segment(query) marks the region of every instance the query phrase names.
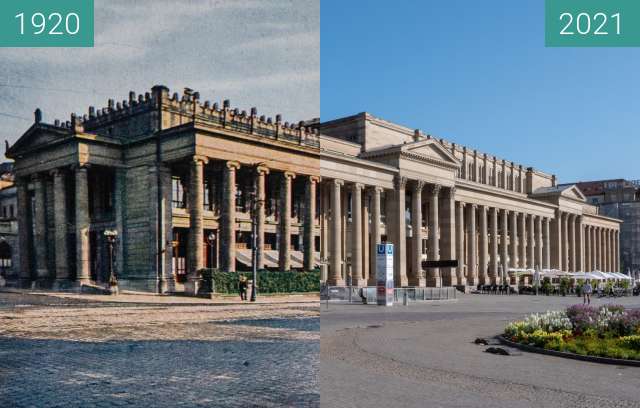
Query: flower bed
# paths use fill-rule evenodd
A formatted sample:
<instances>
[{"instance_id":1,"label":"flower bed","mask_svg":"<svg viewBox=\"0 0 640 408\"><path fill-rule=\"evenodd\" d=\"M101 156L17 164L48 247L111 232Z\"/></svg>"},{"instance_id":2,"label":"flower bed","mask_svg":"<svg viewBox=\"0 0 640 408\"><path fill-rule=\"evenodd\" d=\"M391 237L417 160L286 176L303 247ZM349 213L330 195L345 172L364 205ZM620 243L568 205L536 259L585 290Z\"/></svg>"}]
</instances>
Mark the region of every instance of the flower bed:
<instances>
[{"instance_id":1,"label":"flower bed","mask_svg":"<svg viewBox=\"0 0 640 408\"><path fill-rule=\"evenodd\" d=\"M511 341L550 350L575 353L575 354L622 359L640 360L640 310L627 310L621 305L605 305L598 308L589 306L577 305L568 308L564 311L549 311L545 313L528 315L524 320L510 323L506 326L504 336Z\"/></svg>"}]
</instances>

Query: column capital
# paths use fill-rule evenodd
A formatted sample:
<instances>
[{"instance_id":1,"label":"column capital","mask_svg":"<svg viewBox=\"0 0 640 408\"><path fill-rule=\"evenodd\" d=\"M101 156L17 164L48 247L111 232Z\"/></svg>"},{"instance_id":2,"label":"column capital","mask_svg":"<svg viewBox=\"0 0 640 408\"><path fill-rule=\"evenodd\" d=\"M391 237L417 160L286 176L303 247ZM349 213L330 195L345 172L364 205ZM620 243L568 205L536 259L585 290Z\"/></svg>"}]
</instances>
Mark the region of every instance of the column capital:
<instances>
[{"instance_id":1,"label":"column capital","mask_svg":"<svg viewBox=\"0 0 640 408\"><path fill-rule=\"evenodd\" d=\"M454 186L450 187L443 190L443 197L448 198L454 198L455 196L456 187Z\"/></svg>"},{"instance_id":2,"label":"column capital","mask_svg":"<svg viewBox=\"0 0 640 408\"><path fill-rule=\"evenodd\" d=\"M40 181L43 179L43 175L40 173L35 173L30 176L31 181L35 182Z\"/></svg>"},{"instance_id":3,"label":"column capital","mask_svg":"<svg viewBox=\"0 0 640 408\"><path fill-rule=\"evenodd\" d=\"M360 183L354 183L350 185L352 186L351 187L352 191L358 190L360 191L364 189L364 184Z\"/></svg>"},{"instance_id":4,"label":"column capital","mask_svg":"<svg viewBox=\"0 0 640 408\"><path fill-rule=\"evenodd\" d=\"M308 176L308 179L310 183L315 184L320 182L322 177L313 175L312 176Z\"/></svg>"},{"instance_id":5,"label":"column capital","mask_svg":"<svg viewBox=\"0 0 640 408\"><path fill-rule=\"evenodd\" d=\"M193 155L190 159L190 161L192 161L197 164L199 163L203 164L207 164L208 162L208 157L201 155Z\"/></svg>"},{"instance_id":6,"label":"column capital","mask_svg":"<svg viewBox=\"0 0 640 408\"><path fill-rule=\"evenodd\" d=\"M241 166L239 162L235 161L226 161L225 165L227 169L232 170L232 169L235 170L239 169ZM195 162L196 160L195 158L198 156L194 156L194 160Z\"/></svg>"},{"instance_id":7,"label":"column capital","mask_svg":"<svg viewBox=\"0 0 640 408\"><path fill-rule=\"evenodd\" d=\"M384 188L377 186L371 186L367 188L373 193L378 192L378 193L382 193L384 190Z\"/></svg>"},{"instance_id":8,"label":"column capital","mask_svg":"<svg viewBox=\"0 0 640 408\"><path fill-rule=\"evenodd\" d=\"M270 173L270 172L269 168L265 165L264 164L260 164L256 166L256 173L259 175L266 175Z\"/></svg>"},{"instance_id":9,"label":"column capital","mask_svg":"<svg viewBox=\"0 0 640 408\"><path fill-rule=\"evenodd\" d=\"M335 186L342 186L344 185L344 181L339 179L333 179L331 183Z\"/></svg>"},{"instance_id":10,"label":"column capital","mask_svg":"<svg viewBox=\"0 0 640 408\"><path fill-rule=\"evenodd\" d=\"M82 162L84 163L76 163L72 165L71 165L70 169L74 171L85 171L92 167L90 163Z\"/></svg>"},{"instance_id":11,"label":"column capital","mask_svg":"<svg viewBox=\"0 0 640 408\"><path fill-rule=\"evenodd\" d=\"M437 184L431 184L428 189L428 193L429 195L437 197L439 194L442 187L441 185Z\"/></svg>"},{"instance_id":12,"label":"column capital","mask_svg":"<svg viewBox=\"0 0 640 408\"><path fill-rule=\"evenodd\" d=\"M413 183L413 191L416 192L422 192L423 189L426 184L426 182L422 180L414 180Z\"/></svg>"},{"instance_id":13,"label":"column capital","mask_svg":"<svg viewBox=\"0 0 640 408\"><path fill-rule=\"evenodd\" d=\"M49 171L49 174L54 177L63 175L66 173L66 169L61 167L59 167Z\"/></svg>"},{"instance_id":14,"label":"column capital","mask_svg":"<svg viewBox=\"0 0 640 408\"><path fill-rule=\"evenodd\" d=\"M286 178L295 179L296 175L294 172L289 171L285 171L282 173L284 178Z\"/></svg>"},{"instance_id":15,"label":"column capital","mask_svg":"<svg viewBox=\"0 0 640 408\"><path fill-rule=\"evenodd\" d=\"M408 178L404 176L396 176L394 179L394 185L396 189L402 189L406 188L407 182L408 182Z\"/></svg>"}]
</instances>

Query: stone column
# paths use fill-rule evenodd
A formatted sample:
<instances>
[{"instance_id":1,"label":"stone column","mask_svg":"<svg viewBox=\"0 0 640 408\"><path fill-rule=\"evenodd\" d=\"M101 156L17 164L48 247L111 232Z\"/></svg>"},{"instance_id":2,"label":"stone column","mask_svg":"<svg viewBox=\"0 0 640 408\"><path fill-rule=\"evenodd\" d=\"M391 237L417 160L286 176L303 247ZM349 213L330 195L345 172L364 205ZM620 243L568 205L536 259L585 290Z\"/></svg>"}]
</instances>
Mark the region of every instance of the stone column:
<instances>
[{"instance_id":1,"label":"stone column","mask_svg":"<svg viewBox=\"0 0 640 408\"><path fill-rule=\"evenodd\" d=\"M597 244L596 227L594 226L590 226L590 230L591 252L591 270L593 271L597 269L598 269L597 248Z\"/></svg>"},{"instance_id":2,"label":"stone column","mask_svg":"<svg viewBox=\"0 0 640 408\"><path fill-rule=\"evenodd\" d=\"M508 223L509 211L502 208L501 213L501 223L502 233L500 245L501 247L500 252L502 272L499 280L501 284L506 284L508 281L508 270L509 266L508 257L508 233L509 235L508 227Z\"/></svg>"},{"instance_id":3,"label":"stone column","mask_svg":"<svg viewBox=\"0 0 640 408\"><path fill-rule=\"evenodd\" d=\"M370 251L370 273L368 283L369 286L374 286L377 284L376 279L376 255L377 245L381 243L381 192L384 190L380 187L373 187L371 190L371 215L372 219L371 226Z\"/></svg>"},{"instance_id":4,"label":"stone column","mask_svg":"<svg viewBox=\"0 0 640 408\"><path fill-rule=\"evenodd\" d=\"M479 239L479 265L478 274L479 276L478 283L484 285L489 284L489 280L487 268L488 260L488 241L489 237L488 233L487 212L487 208L484 204L479 207L479 226L480 230Z\"/></svg>"},{"instance_id":5,"label":"stone column","mask_svg":"<svg viewBox=\"0 0 640 408\"><path fill-rule=\"evenodd\" d=\"M442 257L449 260L456 259L456 226L455 191L455 187L451 187L444 190L441 196L440 214L441 228L440 232ZM442 270L443 286L454 286L458 284L456 272L456 268L445 268ZM463 261L459 260L460 264Z\"/></svg>"},{"instance_id":6,"label":"stone column","mask_svg":"<svg viewBox=\"0 0 640 408\"><path fill-rule=\"evenodd\" d=\"M474 286L478 284L477 252L477 243L476 220L476 214L477 204L467 204L468 214L467 213L468 236L467 246L468 265L467 282L469 286Z\"/></svg>"},{"instance_id":7,"label":"stone column","mask_svg":"<svg viewBox=\"0 0 640 408\"><path fill-rule=\"evenodd\" d=\"M319 180L319 176L309 176L306 182L306 197L307 203L305 207L304 233L303 240L304 253L303 256L303 266L304 270L310 271L314 269L315 265L315 261L314 257L315 253L315 236L314 232L315 226L316 202L316 196L317 184Z\"/></svg>"},{"instance_id":8,"label":"stone column","mask_svg":"<svg viewBox=\"0 0 640 408\"><path fill-rule=\"evenodd\" d=\"M352 217L351 228L351 262L352 284L354 286L362 286L366 285L363 273L362 262L362 255L363 251L362 240L362 189L365 187L360 183L353 183L351 190L351 213Z\"/></svg>"},{"instance_id":9,"label":"stone column","mask_svg":"<svg viewBox=\"0 0 640 408\"><path fill-rule=\"evenodd\" d=\"M519 257L518 268L527 268L527 236L526 213L520 213L518 218L519 218Z\"/></svg>"},{"instance_id":10,"label":"stone column","mask_svg":"<svg viewBox=\"0 0 640 408\"><path fill-rule=\"evenodd\" d=\"M197 272L204 267L204 231L203 227L204 199L204 186L203 167L207 159L200 156L194 156L190 162L190 167L188 191L188 201L190 221L189 224L188 247L188 268L189 279L193 280L197 279ZM197 291L195 286L190 290Z\"/></svg>"},{"instance_id":11,"label":"stone column","mask_svg":"<svg viewBox=\"0 0 640 408\"><path fill-rule=\"evenodd\" d=\"M455 222L456 228L456 238L455 242L456 246L456 257L458 261L458 267L456 271L458 285L466 285L465 267L464 250L465 245L464 224L464 204L461 202L455 202L456 210L456 218Z\"/></svg>"},{"instance_id":12,"label":"stone column","mask_svg":"<svg viewBox=\"0 0 640 408\"><path fill-rule=\"evenodd\" d=\"M290 172L284 172L282 174L280 194L280 221L279 226L280 230L279 241L279 269L282 271L290 271L291 259L291 222L292 200L292 181L295 177L295 174Z\"/></svg>"},{"instance_id":13,"label":"stone column","mask_svg":"<svg viewBox=\"0 0 640 408\"><path fill-rule=\"evenodd\" d=\"M34 217L35 225L34 246L36 257L36 268L38 280L49 279L51 276L47 266L47 239L46 232L47 228L46 221L46 206L45 181L42 174L37 174L32 177L35 190L34 194L35 200L35 204L34 208L35 212Z\"/></svg>"},{"instance_id":14,"label":"stone column","mask_svg":"<svg viewBox=\"0 0 640 408\"><path fill-rule=\"evenodd\" d=\"M605 238L605 271L609 272L612 270L611 265L611 253L610 236L610 232L609 228L604 230Z\"/></svg>"},{"instance_id":15,"label":"stone column","mask_svg":"<svg viewBox=\"0 0 640 408\"><path fill-rule=\"evenodd\" d=\"M596 260L595 262L596 268L594 269L602 271L601 252L601 231L599 227L595 227L595 246Z\"/></svg>"},{"instance_id":16,"label":"stone column","mask_svg":"<svg viewBox=\"0 0 640 408\"><path fill-rule=\"evenodd\" d=\"M76 244L76 279L79 284L85 284L90 282L89 249L90 242L89 237L89 227L90 223L89 212L88 183L88 169L86 165L80 165L75 167L75 210Z\"/></svg>"},{"instance_id":17,"label":"stone column","mask_svg":"<svg viewBox=\"0 0 640 408\"><path fill-rule=\"evenodd\" d=\"M563 265L562 259L563 259L563 248L562 242L563 238L562 229L562 213L558 208L555 212L555 217L553 221L552 233L553 235L551 241L553 246L552 249L552 254L553 260L551 264L551 268L557 269L561 270Z\"/></svg>"},{"instance_id":18,"label":"stone column","mask_svg":"<svg viewBox=\"0 0 640 408\"><path fill-rule=\"evenodd\" d=\"M533 265L533 268L537 268L542 269L543 265L543 235L542 216L536 216L536 242L535 246L536 252L536 259Z\"/></svg>"},{"instance_id":19,"label":"stone column","mask_svg":"<svg viewBox=\"0 0 640 408\"><path fill-rule=\"evenodd\" d=\"M256 209L257 235L256 240L257 244L256 253L256 258L257 270L264 269L265 263L264 257L265 231L266 214L265 213L266 187L266 178L269 173L269 169L264 166L257 166L255 175L256 179L257 194L256 195L257 202ZM305 233L304 240L308 239L308 226L309 208L307 208L305 223ZM315 183L312 190L307 190L308 196L313 193L313 209L310 209L315 212ZM305 244L305 257L307 256L306 243ZM313 222L311 226L313 228ZM305 269L307 264L305 263Z\"/></svg>"},{"instance_id":20,"label":"stone column","mask_svg":"<svg viewBox=\"0 0 640 408\"><path fill-rule=\"evenodd\" d=\"M511 222L510 245L510 261L509 265L513 268L518 268L518 227L517 225L518 213L514 211L511 214Z\"/></svg>"},{"instance_id":21,"label":"stone column","mask_svg":"<svg viewBox=\"0 0 640 408\"><path fill-rule=\"evenodd\" d=\"M575 267L576 271L585 271L584 264L584 237L583 216L577 216L576 219L577 226L576 237L577 242L576 243L576 262Z\"/></svg>"},{"instance_id":22,"label":"stone column","mask_svg":"<svg viewBox=\"0 0 640 408\"><path fill-rule=\"evenodd\" d=\"M31 247L30 241L31 237L30 231L31 229L30 214L31 202L28 189L28 181L22 177L16 177L17 210L19 254L20 258L19 267L19 285L24 288L29 287L31 279L31 268L30 264L31 254L30 255Z\"/></svg>"},{"instance_id":23,"label":"stone column","mask_svg":"<svg viewBox=\"0 0 640 408\"><path fill-rule=\"evenodd\" d=\"M544 244L543 249L543 264L542 269L551 269L551 254L550 231L550 219L546 217L544 218L543 227Z\"/></svg>"},{"instance_id":24,"label":"stone column","mask_svg":"<svg viewBox=\"0 0 640 408\"><path fill-rule=\"evenodd\" d=\"M53 179L53 200L54 212L55 238L54 242L55 250L56 282L55 286L58 288L67 284L69 279L68 260L67 235L67 208L66 185L66 174L64 169L56 169L51 172Z\"/></svg>"},{"instance_id":25,"label":"stone column","mask_svg":"<svg viewBox=\"0 0 640 408\"><path fill-rule=\"evenodd\" d=\"M341 240L342 234L341 190L343 184L343 180L333 180L331 187L331 231L329 240L331 244L330 259L330 269L327 284L331 286L345 286L345 281L342 275L342 244Z\"/></svg>"},{"instance_id":26,"label":"stone column","mask_svg":"<svg viewBox=\"0 0 640 408\"><path fill-rule=\"evenodd\" d=\"M369 207L369 195L367 190L363 191L362 210L362 234L361 232L362 240L362 265L364 280L363 285L367 286L370 275L370 255L369 251L370 247L369 238L370 240L369 225L370 218Z\"/></svg>"},{"instance_id":27,"label":"stone column","mask_svg":"<svg viewBox=\"0 0 640 408\"><path fill-rule=\"evenodd\" d=\"M576 221L574 214L567 214L568 232L568 242L569 248L568 267L568 271L572 272L576 271L576 235L575 227Z\"/></svg>"},{"instance_id":28,"label":"stone column","mask_svg":"<svg viewBox=\"0 0 640 408\"><path fill-rule=\"evenodd\" d=\"M592 270L591 265L591 244L590 229L589 225L585 225L583 226L584 230L584 235L585 239L584 246L585 250L584 252L585 262L585 266L583 271L590 271Z\"/></svg>"},{"instance_id":29,"label":"stone column","mask_svg":"<svg viewBox=\"0 0 640 408\"><path fill-rule=\"evenodd\" d=\"M429 195L429 229L428 233L429 247L429 255L430 259L436 261L440 259L439 250L439 244L438 240L439 236L439 209L438 205L439 199L439 193L441 189L441 185L431 185L428 193ZM441 280L440 271L438 268L429 268L427 271L427 286L434 287L440 287L442 282Z\"/></svg>"},{"instance_id":30,"label":"stone column","mask_svg":"<svg viewBox=\"0 0 640 408\"><path fill-rule=\"evenodd\" d=\"M569 213L563 213L561 218L562 230L562 259L561 270L565 271L569 271L569 252L568 223Z\"/></svg>"},{"instance_id":31,"label":"stone column","mask_svg":"<svg viewBox=\"0 0 640 408\"><path fill-rule=\"evenodd\" d=\"M423 239L422 228L422 190L425 184L422 180L417 180L413 182L412 199L412 208L411 212L412 232L412 256L411 275L409 278L409 285L421 287L425 286L426 281L424 277L422 266L422 243Z\"/></svg>"},{"instance_id":32,"label":"stone column","mask_svg":"<svg viewBox=\"0 0 640 408\"><path fill-rule=\"evenodd\" d=\"M498 245L499 240L498 227L498 209L493 206L490 210L490 227L491 233L490 256L490 265L489 269L490 281L486 283L498 284L499 280L498 255Z\"/></svg>"},{"instance_id":33,"label":"stone column","mask_svg":"<svg viewBox=\"0 0 640 408\"><path fill-rule=\"evenodd\" d=\"M614 272L620 272L620 230L615 230L613 233L613 264Z\"/></svg>"},{"instance_id":34,"label":"stone column","mask_svg":"<svg viewBox=\"0 0 640 408\"><path fill-rule=\"evenodd\" d=\"M393 206L393 221L386 224L392 228L392 235L395 241L394 250L394 261L395 271L394 282L396 287L402 287L407 286L408 282L406 268L406 221L405 216L406 194L406 186L408 179L397 175L394 181L395 186L395 194Z\"/></svg>"},{"instance_id":35,"label":"stone column","mask_svg":"<svg viewBox=\"0 0 640 408\"><path fill-rule=\"evenodd\" d=\"M321 263L320 267L321 275L321 282L327 283L328 275L329 245L330 237L329 229L330 207L330 189L333 187L328 183L324 182L324 183L319 184L320 200L321 211L320 216L320 253Z\"/></svg>"},{"instance_id":36,"label":"stone column","mask_svg":"<svg viewBox=\"0 0 640 408\"><path fill-rule=\"evenodd\" d=\"M240 166L239 162L231 161L227 161L223 169L223 194L220 221L220 247L221 269L224 271L235 272L236 268L236 173Z\"/></svg>"},{"instance_id":37,"label":"stone column","mask_svg":"<svg viewBox=\"0 0 640 408\"><path fill-rule=\"evenodd\" d=\"M534 268L535 260L535 234L534 215L527 215L527 231L528 235L527 244L528 251L527 256L527 262L525 267L530 269Z\"/></svg>"}]
</instances>

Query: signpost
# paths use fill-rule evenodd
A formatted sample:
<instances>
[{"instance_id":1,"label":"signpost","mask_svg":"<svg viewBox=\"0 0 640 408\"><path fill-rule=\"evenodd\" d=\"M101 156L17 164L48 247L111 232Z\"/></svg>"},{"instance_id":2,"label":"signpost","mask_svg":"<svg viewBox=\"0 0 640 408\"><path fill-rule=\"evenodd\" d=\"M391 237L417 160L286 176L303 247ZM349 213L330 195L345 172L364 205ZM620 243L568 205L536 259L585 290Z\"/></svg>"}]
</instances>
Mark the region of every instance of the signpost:
<instances>
[{"instance_id":1,"label":"signpost","mask_svg":"<svg viewBox=\"0 0 640 408\"><path fill-rule=\"evenodd\" d=\"M377 245L376 262L377 299L377 304L383 306L392 306L394 297L394 280L393 259L394 249L393 244L384 243Z\"/></svg>"}]
</instances>

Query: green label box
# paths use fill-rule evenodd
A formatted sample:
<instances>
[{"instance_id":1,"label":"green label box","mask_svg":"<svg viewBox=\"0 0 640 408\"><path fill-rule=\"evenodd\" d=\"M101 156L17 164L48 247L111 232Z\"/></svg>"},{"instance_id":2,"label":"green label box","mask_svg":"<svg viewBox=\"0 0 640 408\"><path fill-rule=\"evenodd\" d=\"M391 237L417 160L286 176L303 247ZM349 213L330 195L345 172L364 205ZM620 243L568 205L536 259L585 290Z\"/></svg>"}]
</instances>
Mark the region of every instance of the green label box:
<instances>
[{"instance_id":1,"label":"green label box","mask_svg":"<svg viewBox=\"0 0 640 408\"><path fill-rule=\"evenodd\" d=\"M0 47L94 47L94 0L0 0Z\"/></svg>"},{"instance_id":2,"label":"green label box","mask_svg":"<svg viewBox=\"0 0 640 408\"><path fill-rule=\"evenodd\" d=\"M545 0L545 46L550 47L635 47L640 46L640 0Z\"/></svg>"}]
</instances>

